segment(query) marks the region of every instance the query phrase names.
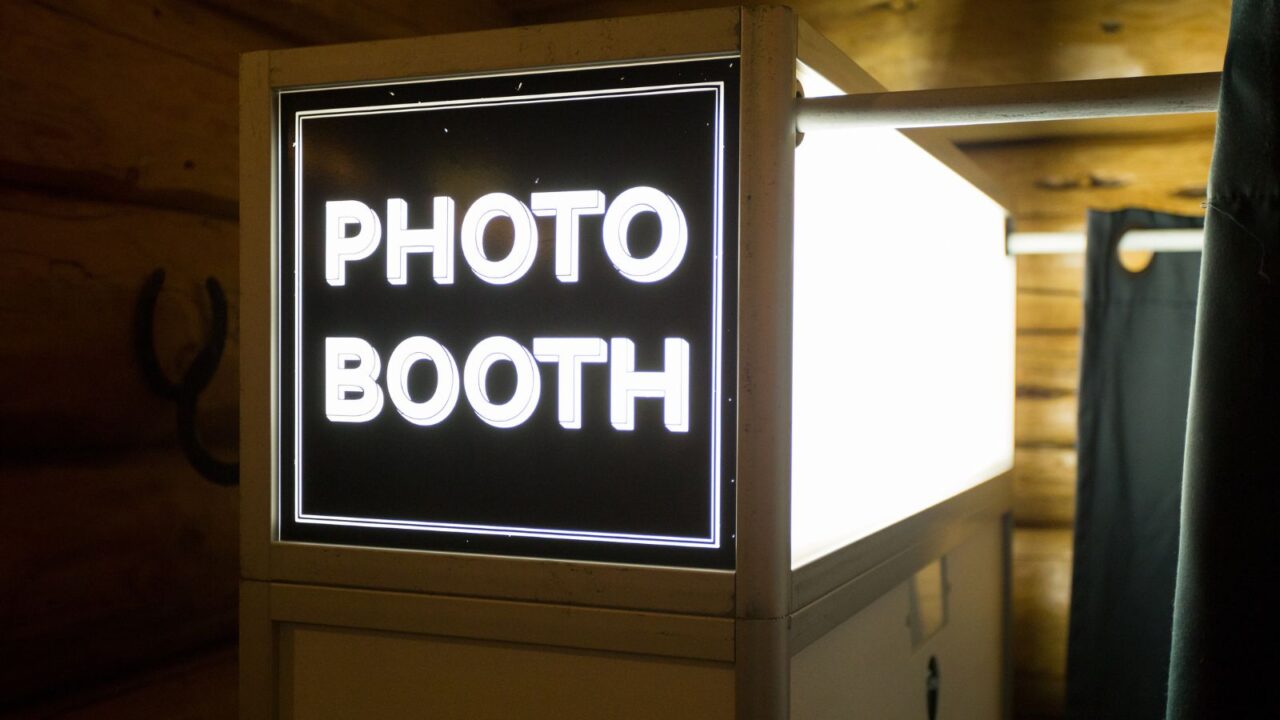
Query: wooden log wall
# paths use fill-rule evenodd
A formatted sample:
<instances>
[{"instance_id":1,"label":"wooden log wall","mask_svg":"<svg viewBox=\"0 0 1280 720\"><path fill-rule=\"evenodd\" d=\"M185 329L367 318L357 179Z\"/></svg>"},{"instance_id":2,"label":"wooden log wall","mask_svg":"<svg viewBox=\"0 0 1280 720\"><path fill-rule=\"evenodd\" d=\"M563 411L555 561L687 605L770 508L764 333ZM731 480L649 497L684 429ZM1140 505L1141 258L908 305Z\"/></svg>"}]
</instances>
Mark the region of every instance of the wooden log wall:
<instances>
[{"instance_id":1,"label":"wooden log wall","mask_svg":"<svg viewBox=\"0 0 1280 720\"><path fill-rule=\"evenodd\" d=\"M0 282L0 494L0 713L234 640L238 575L237 491L208 484L189 468L177 447L173 404L154 396L143 384L131 339L138 291L153 269L164 267L168 277L156 309L156 353L170 378L176 379L205 341L211 318L203 278L215 276L228 293L232 321L222 367L200 402L200 431L218 455L235 459L238 380L237 174L238 54L251 50L426 34L511 24L513 20L497 0L416 3L409 0L282 2L239 0L42 0L0 3Z\"/></svg>"},{"instance_id":2,"label":"wooden log wall","mask_svg":"<svg viewBox=\"0 0 1280 720\"><path fill-rule=\"evenodd\" d=\"M1017 261L1017 303L1014 506L1015 527L1013 557L1015 710L1019 718L1055 718L1063 716L1066 649L1069 612L1076 477L1076 421L1084 260L1082 255L1020 256Z\"/></svg>"}]
</instances>

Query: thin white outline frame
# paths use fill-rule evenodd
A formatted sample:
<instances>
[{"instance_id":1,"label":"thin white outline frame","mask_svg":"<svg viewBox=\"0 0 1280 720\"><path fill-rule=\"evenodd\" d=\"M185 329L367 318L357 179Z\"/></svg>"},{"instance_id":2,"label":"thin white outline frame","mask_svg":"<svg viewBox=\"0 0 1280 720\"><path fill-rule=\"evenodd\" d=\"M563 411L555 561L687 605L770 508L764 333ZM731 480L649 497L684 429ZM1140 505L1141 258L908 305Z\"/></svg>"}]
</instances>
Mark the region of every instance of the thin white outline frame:
<instances>
[{"instance_id":1,"label":"thin white outline frame","mask_svg":"<svg viewBox=\"0 0 1280 720\"><path fill-rule=\"evenodd\" d=\"M559 93L353 107L300 111L295 113L294 214L294 316L293 320L294 348L294 523L308 524L567 540L714 549L721 547L722 402L723 286L724 262L723 240L725 136L724 81L690 83ZM608 99L709 91L715 93L715 116L713 177L712 362L711 404L710 538L703 538L590 531L337 516L302 514L302 362L301 353L302 305L302 228L301 215L302 195L303 123L305 119L471 108ZM432 81L427 79L365 84L347 87L378 87ZM279 92L282 93L334 90L331 86ZM695 62L713 59L736 59L736 54L716 58L692 58L683 62ZM471 79L464 77L449 77L437 81ZM503 76L499 73L474 77ZM575 69L599 69L605 66Z\"/></svg>"}]
</instances>

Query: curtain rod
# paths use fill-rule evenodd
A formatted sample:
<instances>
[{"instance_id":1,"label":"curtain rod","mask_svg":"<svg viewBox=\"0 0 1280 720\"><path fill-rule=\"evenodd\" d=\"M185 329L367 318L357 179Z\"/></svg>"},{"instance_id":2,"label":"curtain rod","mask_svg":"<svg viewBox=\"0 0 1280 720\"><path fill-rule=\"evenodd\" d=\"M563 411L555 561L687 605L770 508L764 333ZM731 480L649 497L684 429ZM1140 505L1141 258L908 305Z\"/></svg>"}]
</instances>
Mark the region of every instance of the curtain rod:
<instances>
[{"instance_id":1,"label":"curtain rod","mask_svg":"<svg viewBox=\"0 0 1280 720\"><path fill-rule=\"evenodd\" d=\"M1118 248L1122 251L1189 252L1202 251L1204 238L1203 229L1172 229L1148 230L1130 230L1123 235ZM1038 254L1061 254L1084 253L1086 248L1086 236L1080 232L1011 232L1006 239L1006 255Z\"/></svg>"},{"instance_id":2,"label":"curtain rod","mask_svg":"<svg viewBox=\"0 0 1280 720\"><path fill-rule=\"evenodd\" d=\"M1221 72L1125 78L856 94L799 99L796 104L796 127L799 132L868 127L915 128L1208 112L1217 112Z\"/></svg>"}]
</instances>

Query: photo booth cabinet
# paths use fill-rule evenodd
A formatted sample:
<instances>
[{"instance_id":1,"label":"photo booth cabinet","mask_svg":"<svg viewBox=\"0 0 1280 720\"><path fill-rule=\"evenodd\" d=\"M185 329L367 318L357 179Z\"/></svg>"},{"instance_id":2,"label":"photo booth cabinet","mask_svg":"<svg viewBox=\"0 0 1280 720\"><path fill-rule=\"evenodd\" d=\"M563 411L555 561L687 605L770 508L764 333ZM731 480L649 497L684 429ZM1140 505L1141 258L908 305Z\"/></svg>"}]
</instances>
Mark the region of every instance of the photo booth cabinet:
<instances>
[{"instance_id":1,"label":"photo booth cabinet","mask_svg":"<svg viewBox=\"0 0 1280 720\"><path fill-rule=\"evenodd\" d=\"M880 90L872 79L786 8L726 9L248 54L241 61L242 478L241 699L243 718L836 718L992 718L1007 714L1009 517L1012 450L1014 283L998 189L949 144L927 133L874 129L795 133L795 98Z\"/></svg>"}]
</instances>

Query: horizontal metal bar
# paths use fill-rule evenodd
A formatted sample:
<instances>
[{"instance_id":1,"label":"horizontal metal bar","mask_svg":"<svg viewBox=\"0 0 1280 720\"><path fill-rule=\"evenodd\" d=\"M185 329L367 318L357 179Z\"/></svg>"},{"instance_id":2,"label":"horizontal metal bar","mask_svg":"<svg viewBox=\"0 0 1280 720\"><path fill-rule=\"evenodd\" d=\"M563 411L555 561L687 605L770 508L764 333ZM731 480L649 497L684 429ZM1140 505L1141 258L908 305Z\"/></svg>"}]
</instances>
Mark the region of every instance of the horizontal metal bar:
<instances>
[{"instance_id":1,"label":"horizontal metal bar","mask_svg":"<svg viewBox=\"0 0 1280 720\"><path fill-rule=\"evenodd\" d=\"M1044 83L859 94L801 99L796 102L797 130L805 133L825 130L870 127L915 128L1206 112L1216 112L1221 73L1205 73Z\"/></svg>"},{"instance_id":2,"label":"horizontal metal bar","mask_svg":"<svg viewBox=\"0 0 1280 720\"><path fill-rule=\"evenodd\" d=\"M1122 251L1182 252L1193 252L1202 250L1204 237L1202 229L1167 229L1163 230L1129 230L1122 238L1118 247ZM1087 245L1086 236L1082 233L1058 232L1014 232L1007 235L1006 249L1007 255L1039 254L1061 254L1084 253Z\"/></svg>"}]
</instances>

